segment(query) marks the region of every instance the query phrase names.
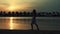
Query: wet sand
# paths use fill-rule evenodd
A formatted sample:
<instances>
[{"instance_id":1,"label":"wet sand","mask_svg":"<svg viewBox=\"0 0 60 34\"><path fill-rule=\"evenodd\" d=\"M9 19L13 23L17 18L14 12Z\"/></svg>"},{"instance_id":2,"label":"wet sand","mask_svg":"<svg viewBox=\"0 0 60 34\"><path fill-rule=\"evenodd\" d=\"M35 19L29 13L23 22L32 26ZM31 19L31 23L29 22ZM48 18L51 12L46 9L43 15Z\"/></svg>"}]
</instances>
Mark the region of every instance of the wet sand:
<instances>
[{"instance_id":1,"label":"wet sand","mask_svg":"<svg viewBox=\"0 0 60 34\"><path fill-rule=\"evenodd\" d=\"M34 30L0 30L0 33L3 34L60 34L60 30L38 30L40 31Z\"/></svg>"}]
</instances>

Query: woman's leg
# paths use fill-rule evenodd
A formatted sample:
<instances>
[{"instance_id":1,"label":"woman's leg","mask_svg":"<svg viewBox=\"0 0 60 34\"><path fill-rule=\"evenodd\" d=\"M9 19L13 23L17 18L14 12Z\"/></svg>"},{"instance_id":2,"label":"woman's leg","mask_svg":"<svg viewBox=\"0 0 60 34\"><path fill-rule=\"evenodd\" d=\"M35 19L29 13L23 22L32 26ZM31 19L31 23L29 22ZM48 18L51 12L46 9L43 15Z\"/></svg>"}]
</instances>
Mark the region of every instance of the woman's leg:
<instances>
[{"instance_id":1,"label":"woman's leg","mask_svg":"<svg viewBox=\"0 0 60 34\"><path fill-rule=\"evenodd\" d=\"M37 24L35 22L35 24L37 28L38 31L39 29L39 28Z\"/></svg>"},{"instance_id":2,"label":"woman's leg","mask_svg":"<svg viewBox=\"0 0 60 34\"><path fill-rule=\"evenodd\" d=\"M31 22L31 27L33 31L33 24Z\"/></svg>"}]
</instances>

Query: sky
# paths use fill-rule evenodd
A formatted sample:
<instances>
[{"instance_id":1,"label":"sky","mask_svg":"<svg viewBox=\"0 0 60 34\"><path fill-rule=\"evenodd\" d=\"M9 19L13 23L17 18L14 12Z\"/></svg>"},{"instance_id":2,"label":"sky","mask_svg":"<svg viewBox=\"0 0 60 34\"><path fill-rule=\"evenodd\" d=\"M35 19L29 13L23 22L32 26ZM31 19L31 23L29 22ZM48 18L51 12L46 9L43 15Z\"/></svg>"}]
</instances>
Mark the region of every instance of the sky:
<instances>
[{"instance_id":1,"label":"sky","mask_svg":"<svg viewBox=\"0 0 60 34\"><path fill-rule=\"evenodd\" d=\"M38 11L36 12L45 11L60 11L60 0L0 0L0 10L2 10L12 11L17 10L27 10L25 11L35 9Z\"/></svg>"}]
</instances>

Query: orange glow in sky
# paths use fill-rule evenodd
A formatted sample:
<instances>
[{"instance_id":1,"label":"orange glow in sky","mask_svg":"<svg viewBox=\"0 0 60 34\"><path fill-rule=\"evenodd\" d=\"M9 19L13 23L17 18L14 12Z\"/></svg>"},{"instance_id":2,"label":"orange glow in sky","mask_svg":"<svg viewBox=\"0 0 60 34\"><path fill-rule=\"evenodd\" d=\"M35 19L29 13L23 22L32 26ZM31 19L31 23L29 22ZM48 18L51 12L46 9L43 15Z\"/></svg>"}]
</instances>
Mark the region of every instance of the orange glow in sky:
<instances>
[{"instance_id":1,"label":"orange glow in sky","mask_svg":"<svg viewBox=\"0 0 60 34\"><path fill-rule=\"evenodd\" d=\"M13 11L18 8L15 6L9 6L8 9L9 11Z\"/></svg>"},{"instance_id":2,"label":"orange glow in sky","mask_svg":"<svg viewBox=\"0 0 60 34\"><path fill-rule=\"evenodd\" d=\"M24 10L28 8L30 6L29 3L28 4L26 0L22 1L23 0L1 0L0 2L0 6L1 8L0 9L9 11L15 11L20 10ZM25 4L25 2L26 2L26 3ZM1 6L1 5L2 5L3 6ZM5 8L3 9L2 8Z\"/></svg>"}]
</instances>

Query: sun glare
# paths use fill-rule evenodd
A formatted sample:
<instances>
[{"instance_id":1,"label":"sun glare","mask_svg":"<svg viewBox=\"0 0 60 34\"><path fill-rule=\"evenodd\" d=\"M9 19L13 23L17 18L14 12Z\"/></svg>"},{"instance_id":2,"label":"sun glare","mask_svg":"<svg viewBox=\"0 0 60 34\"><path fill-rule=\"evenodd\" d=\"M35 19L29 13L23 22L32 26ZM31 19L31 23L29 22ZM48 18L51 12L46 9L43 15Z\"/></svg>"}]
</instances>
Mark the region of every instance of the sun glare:
<instances>
[{"instance_id":1,"label":"sun glare","mask_svg":"<svg viewBox=\"0 0 60 34\"><path fill-rule=\"evenodd\" d=\"M10 6L8 7L8 11L13 11L24 10L27 8L27 5L23 4L25 5L15 6Z\"/></svg>"},{"instance_id":2,"label":"sun glare","mask_svg":"<svg viewBox=\"0 0 60 34\"><path fill-rule=\"evenodd\" d=\"M21 0L3 0L5 1L1 0L3 1L1 5L0 3L0 10L7 11L19 11L26 10L31 7L33 6L30 6L30 3L28 1L24 0L25 1ZM4 3L3 4L3 2L4 2Z\"/></svg>"},{"instance_id":3,"label":"sun glare","mask_svg":"<svg viewBox=\"0 0 60 34\"><path fill-rule=\"evenodd\" d=\"M10 9L11 10L15 9L16 8L12 6L8 8Z\"/></svg>"},{"instance_id":4,"label":"sun glare","mask_svg":"<svg viewBox=\"0 0 60 34\"><path fill-rule=\"evenodd\" d=\"M12 31L13 27L13 17L10 17L10 28Z\"/></svg>"},{"instance_id":5,"label":"sun glare","mask_svg":"<svg viewBox=\"0 0 60 34\"><path fill-rule=\"evenodd\" d=\"M11 6L9 7L8 8L9 11L13 11L18 8L15 6Z\"/></svg>"}]
</instances>

